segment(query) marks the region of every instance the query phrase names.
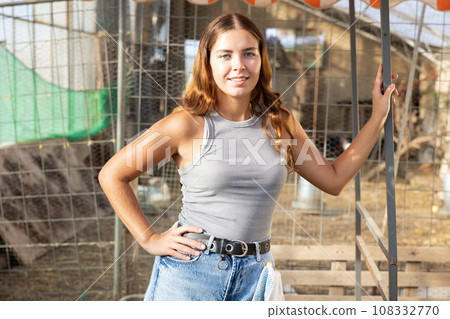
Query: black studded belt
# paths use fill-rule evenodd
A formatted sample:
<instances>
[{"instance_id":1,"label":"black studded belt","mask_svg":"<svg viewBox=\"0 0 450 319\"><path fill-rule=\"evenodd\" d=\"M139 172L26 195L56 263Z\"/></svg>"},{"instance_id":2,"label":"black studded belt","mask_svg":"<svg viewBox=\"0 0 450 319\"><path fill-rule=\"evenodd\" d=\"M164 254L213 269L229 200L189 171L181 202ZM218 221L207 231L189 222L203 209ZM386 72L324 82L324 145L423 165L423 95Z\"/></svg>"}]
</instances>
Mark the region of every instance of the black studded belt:
<instances>
[{"instance_id":1,"label":"black studded belt","mask_svg":"<svg viewBox=\"0 0 450 319\"><path fill-rule=\"evenodd\" d=\"M259 253L264 254L270 251L270 239L265 240L261 242L255 243L246 243L242 241L234 240L236 241L230 241L226 239L216 238L212 242L209 251L215 253L225 254L232 255L238 257L243 257L247 255L257 255L257 250L256 248L259 244ZM207 245L210 237L210 235L197 233L189 233L184 234L183 236L193 239Z\"/></svg>"}]
</instances>

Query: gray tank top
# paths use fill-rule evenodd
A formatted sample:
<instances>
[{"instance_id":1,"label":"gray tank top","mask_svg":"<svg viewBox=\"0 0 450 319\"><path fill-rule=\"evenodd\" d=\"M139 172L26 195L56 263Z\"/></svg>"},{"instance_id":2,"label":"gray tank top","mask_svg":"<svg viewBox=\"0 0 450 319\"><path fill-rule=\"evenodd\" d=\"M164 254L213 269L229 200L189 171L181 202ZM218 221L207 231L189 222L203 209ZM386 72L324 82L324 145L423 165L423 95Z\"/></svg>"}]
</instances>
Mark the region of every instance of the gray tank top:
<instances>
[{"instance_id":1,"label":"gray tank top","mask_svg":"<svg viewBox=\"0 0 450 319\"><path fill-rule=\"evenodd\" d=\"M183 204L179 219L182 223L201 227L204 231L217 237L248 242L258 241L269 237L275 205L281 190L286 181L287 171L285 164L285 158L276 151L261 127L262 120L255 115L249 120L236 122L227 120L214 110L209 115L205 116L205 129L202 147L191 163L179 170L183 195Z\"/></svg>"}]
</instances>

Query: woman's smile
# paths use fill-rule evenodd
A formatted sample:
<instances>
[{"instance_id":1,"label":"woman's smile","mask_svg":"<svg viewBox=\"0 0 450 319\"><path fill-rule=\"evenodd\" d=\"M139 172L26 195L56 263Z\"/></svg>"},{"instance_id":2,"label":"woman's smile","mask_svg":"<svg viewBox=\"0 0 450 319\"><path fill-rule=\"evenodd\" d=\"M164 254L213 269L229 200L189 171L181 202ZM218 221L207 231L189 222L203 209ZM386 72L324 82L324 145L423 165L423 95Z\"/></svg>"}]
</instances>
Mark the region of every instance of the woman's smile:
<instances>
[{"instance_id":1,"label":"woman's smile","mask_svg":"<svg viewBox=\"0 0 450 319\"><path fill-rule=\"evenodd\" d=\"M232 82L233 82L234 85L242 85L250 78L247 76L237 76L235 77L229 77L228 80Z\"/></svg>"},{"instance_id":2,"label":"woman's smile","mask_svg":"<svg viewBox=\"0 0 450 319\"><path fill-rule=\"evenodd\" d=\"M211 50L211 55L210 64L214 80L223 98L242 99L249 99L252 91L255 87L259 79L261 64L261 59L258 41L250 32L242 29L232 29L220 35L214 44Z\"/></svg>"}]
</instances>

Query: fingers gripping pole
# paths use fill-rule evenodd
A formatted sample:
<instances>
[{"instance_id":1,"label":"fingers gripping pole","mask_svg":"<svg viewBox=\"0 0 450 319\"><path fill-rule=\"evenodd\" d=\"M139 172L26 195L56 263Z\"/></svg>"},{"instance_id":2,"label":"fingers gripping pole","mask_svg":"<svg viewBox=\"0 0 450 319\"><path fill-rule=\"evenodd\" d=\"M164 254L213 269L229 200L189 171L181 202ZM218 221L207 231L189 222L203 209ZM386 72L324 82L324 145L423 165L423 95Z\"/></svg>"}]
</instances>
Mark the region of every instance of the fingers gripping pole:
<instances>
[{"instance_id":1,"label":"fingers gripping pole","mask_svg":"<svg viewBox=\"0 0 450 319\"><path fill-rule=\"evenodd\" d=\"M385 128L386 180L387 203L388 221L389 262L389 300L395 301L398 299L397 284L397 247L396 224L395 189L394 162L393 128L392 103L390 100L390 110L385 124ZM380 0L380 9L382 44L383 83L383 89L386 90L391 83L390 41L389 0Z\"/></svg>"}]
</instances>

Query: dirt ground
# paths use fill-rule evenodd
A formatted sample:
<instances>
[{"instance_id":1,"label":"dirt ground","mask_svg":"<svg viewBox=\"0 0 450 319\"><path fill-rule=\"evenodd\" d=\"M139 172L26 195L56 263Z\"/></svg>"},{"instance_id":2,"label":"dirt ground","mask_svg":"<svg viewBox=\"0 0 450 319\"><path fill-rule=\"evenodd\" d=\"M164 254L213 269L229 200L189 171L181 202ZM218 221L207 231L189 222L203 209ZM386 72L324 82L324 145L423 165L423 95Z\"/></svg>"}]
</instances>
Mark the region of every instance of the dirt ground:
<instances>
[{"instance_id":1,"label":"dirt ground","mask_svg":"<svg viewBox=\"0 0 450 319\"><path fill-rule=\"evenodd\" d=\"M69 241L51 249L46 255L34 261L31 266L15 266L9 269L0 270L0 300L105 300L113 300L113 271L111 266L114 261L114 216L112 211L108 215L91 224L78 234L78 244ZM291 183L285 186L278 201L272 227L273 244L333 244L354 245L354 208L352 184L338 197L323 195L323 210L305 212L291 207L295 194L295 186ZM430 191L430 183L437 183L435 178L425 176L405 185L399 181L396 191L397 211L397 230L398 246L450 246L450 216L439 214L438 208L443 204L438 194ZM133 300L139 299L145 291L151 272L153 257L144 252L136 243L118 260L122 271L121 295L124 299ZM384 182L362 182L362 201L381 228L383 224L385 197ZM181 203L177 202L172 208L161 216L156 211L148 212L147 217L157 232L161 232L170 227L177 219ZM363 226L363 238L373 242L370 232ZM320 265L311 265L308 267L320 267Z\"/></svg>"}]
</instances>

